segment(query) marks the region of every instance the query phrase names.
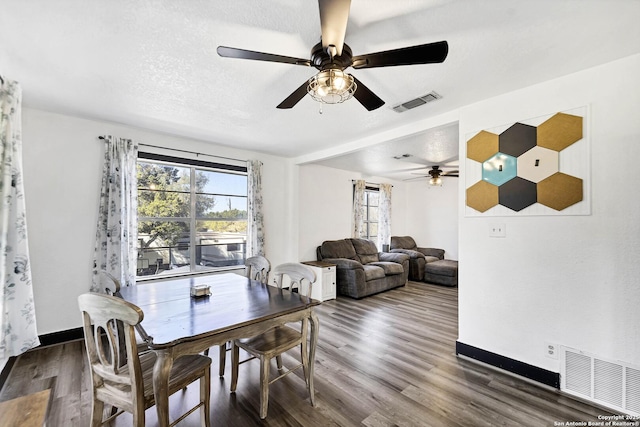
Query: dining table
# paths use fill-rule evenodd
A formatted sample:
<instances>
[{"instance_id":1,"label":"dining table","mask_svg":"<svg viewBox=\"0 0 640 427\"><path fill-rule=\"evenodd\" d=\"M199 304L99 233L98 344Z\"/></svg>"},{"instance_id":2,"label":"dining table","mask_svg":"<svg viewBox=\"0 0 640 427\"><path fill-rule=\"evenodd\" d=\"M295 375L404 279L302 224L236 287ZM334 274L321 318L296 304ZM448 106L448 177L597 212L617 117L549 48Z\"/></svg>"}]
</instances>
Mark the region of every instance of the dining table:
<instances>
[{"instance_id":1,"label":"dining table","mask_svg":"<svg viewBox=\"0 0 640 427\"><path fill-rule=\"evenodd\" d=\"M169 426L168 388L169 376L174 360L184 355L200 353L214 345L225 345L228 341L255 336L277 326L309 319L309 370L305 373L311 404L315 406L313 378L316 347L318 339L319 322L313 307L321 303L291 291L255 281L234 273L225 273L140 282L136 285L121 288L120 293L123 298L141 308L144 314L140 332L147 341L149 349L158 355L153 370L153 387L159 426ZM193 297L190 290L199 285L209 286L208 295Z\"/></svg>"}]
</instances>

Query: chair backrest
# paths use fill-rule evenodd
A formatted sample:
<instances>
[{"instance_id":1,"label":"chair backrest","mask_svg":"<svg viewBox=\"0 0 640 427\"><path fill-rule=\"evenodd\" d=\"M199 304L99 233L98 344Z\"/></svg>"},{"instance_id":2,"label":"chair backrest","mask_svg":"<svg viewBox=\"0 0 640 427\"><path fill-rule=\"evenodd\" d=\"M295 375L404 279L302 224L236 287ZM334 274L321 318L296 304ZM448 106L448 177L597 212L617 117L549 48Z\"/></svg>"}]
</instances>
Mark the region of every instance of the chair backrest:
<instances>
[{"instance_id":1,"label":"chair backrest","mask_svg":"<svg viewBox=\"0 0 640 427\"><path fill-rule=\"evenodd\" d=\"M390 243L390 249L400 249L417 250L417 245L414 239L410 236L391 236Z\"/></svg>"},{"instance_id":2,"label":"chair backrest","mask_svg":"<svg viewBox=\"0 0 640 427\"><path fill-rule=\"evenodd\" d=\"M342 239L340 240L334 240L324 241L317 249L317 260L320 261L327 258L343 258L357 260L357 255L351 239Z\"/></svg>"},{"instance_id":3,"label":"chair backrest","mask_svg":"<svg viewBox=\"0 0 640 427\"><path fill-rule=\"evenodd\" d=\"M270 261L262 256L258 255L245 259L245 265L247 268L247 277L253 280L256 280L264 284L266 284L268 280L268 275L270 271L271 267Z\"/></svg>"},{"instance_id":4,"label":"chair backrest","mask_svg":"<svg viewBox=\"0 0 640 427\"><path fill-rule=\"evenodd\" d=\"M380 262L378 249L376 245L373 241L366 239L354 238L350 238L351 241L356 252L356 258L361 264L365 265L374 262Z\"/></svg>"},{"instance_id":5,"label":"chair backrest","mask_svg":"<svg viewBox=\"0 0 640 427\"><path fill-rule=\"evenodd\" d=\"M313 269L301 263L285 263L274 268L274 278L275 282L280 289L283 285L283 276L287 276L290 281L290 290L297 288L299 293L307 297L311 298L312 285L316 280L316 275Z\"/></svg>"},{"instance_id":6,"label":"chair backrest","mask_svg":"<svg viewBox=\"0 0 640 427\"><path fill-rule=\"evenodd\" d=\"M111 402L122 401L118 406L124 409L129 405L133 405L132 399L144 396L142 373L136 345L134 326L140 323L143 318L143 313L140 308L118 297L97 293L87 293L78 296L78 303L83 316L83 325L86 348L92 373L92 381L94 389L101 387L112 397Z\"/></svg>"},{"instance_id":7,"label":"chair backrest","mask_svg":"<svg viewBox=\"0 0 640 427\"><path fill-rule=\"evenodd\" d=\"M93 289L99 292L104 293L108 295L113 295L118 296L120 292L121 287L121 283L116 277L109 273L104 270L99 270L93 274L96 274L96 284L99 289Z\"/></svg>"},{"instance_id":8,"label":"chair backrest","mask_svg":"<svg viewBox=\"0 0 640 427\"><path fill-rule=\"evenodd\" d=\"M123 298L120 292L121 288L121 283L116 277L104 270L99 270L97 273L97 280L99 287L97 291L102 293L120 298ZM146 344L151 343L152 339L146 332L140 324L134 325L139 335ZM124 346L120 349L123 358L126 354ZM123 333L123 329L121 327L117 330L121 334ZM140 345L138 345L139 349Z\"/></svg>"}]
</instances>

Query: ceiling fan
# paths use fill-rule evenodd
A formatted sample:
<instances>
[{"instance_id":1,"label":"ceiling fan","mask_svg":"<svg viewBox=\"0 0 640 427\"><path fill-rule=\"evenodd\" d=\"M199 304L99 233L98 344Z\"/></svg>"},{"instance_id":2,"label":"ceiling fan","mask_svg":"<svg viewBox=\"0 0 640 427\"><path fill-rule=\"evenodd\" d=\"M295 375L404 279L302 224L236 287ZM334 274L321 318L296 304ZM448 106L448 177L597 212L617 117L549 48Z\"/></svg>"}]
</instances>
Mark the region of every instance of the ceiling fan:
<instances>
[{"instance_id":1,"label":"ceiling fan","mask_svg":"<svg viewBox=\"0 0 640 427\"><path fill-rule=\"evenodd\" d=\"M433 165L430 170L427 171L428 175L420 174L420 176L415 178L411 178L406 180L405 181L423 178L430 177L429 184L432 185L441 185L441 177L459 177L459 170L454 170L446 172L443 172L439 165ZM443 168L448 168L450 167L443 166Z\"/></svg>"},{"instance_id":2,"label":"ceiling fan","mask_svg":"<svg viewBox=\"0 0 640 427\"><path fill-rule=\"evenodd\" d=\"M362 82L344 70L349 67L356 69L432 63L442 63L448 55L448 43L444 41L361 55L353 56L350 48L344 41L351 0L318 0L321 25L321 41L311 49L311 56L310 60L223 46L218 46L217 51L220 56L225 57L283 63L306 66L312 66L319 70L317 74L303 84L276 107L280 109L291 109L308 93L317 101L330 104L343 102L354 96L367 110L372 111L384 105L384 101L367 88Z\"/></svg>"}]
</instances>

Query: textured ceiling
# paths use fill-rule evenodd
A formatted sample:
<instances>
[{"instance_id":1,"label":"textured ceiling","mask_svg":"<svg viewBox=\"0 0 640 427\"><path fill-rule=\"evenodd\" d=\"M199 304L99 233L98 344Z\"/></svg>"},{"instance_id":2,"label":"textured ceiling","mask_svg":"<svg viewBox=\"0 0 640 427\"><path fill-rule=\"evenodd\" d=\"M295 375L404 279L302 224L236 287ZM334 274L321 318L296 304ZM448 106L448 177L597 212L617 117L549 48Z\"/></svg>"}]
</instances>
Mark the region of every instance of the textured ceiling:
<instances>
[{"instance_id":1,"label":"textured ceiling","mask_svg":"<svg viewBox=\"0 0 640 427\"><path fill-rule=\"evenodd\" d=\"M316 163L326 166L347 170L358 171L368 176L381 176L401 180L413 180L428 176L426 172L433 165L439 165L443 171L448 172L458 169L459 162L458 153L458 123L453 123L449 125L436 127L413 135L373 145L363 150L358 150L345 154L321 160Z\"/></svg>"},{"instance_id":2,"label":"textured ceiling","mask_svg":"<svg viewBox=\"0 0 640 427\"><path fill-rule=\"evenodd\" d=\"M496 95L640 52L640 0L397 0L353 0L345 39L356 55L443 40L449 41L449 55L445 63L357 70L352 73L387 103L381 108L369 113L355 99L339 105L325 106L319 115L319 104L307 96L292 111L274 108L316 70L292 65L222 58L216 54L216 46L223 45L308 59L311 47L319 41L320 25L316 0L241 1L237 0L116 0L108 1L66 0L0 0L0 74L22 82L25 106L126 124L287 157L296 157L337 147ZM444 97L438 101L398 115L391 107L434 90ZM414 146L418 137L392 143L402 153L402 142ZM425 145L438 138L421 138ZM385 171L395 168L380 162ZM369 168L364 156L359 162Z\"/></svg>"}]
</instances>

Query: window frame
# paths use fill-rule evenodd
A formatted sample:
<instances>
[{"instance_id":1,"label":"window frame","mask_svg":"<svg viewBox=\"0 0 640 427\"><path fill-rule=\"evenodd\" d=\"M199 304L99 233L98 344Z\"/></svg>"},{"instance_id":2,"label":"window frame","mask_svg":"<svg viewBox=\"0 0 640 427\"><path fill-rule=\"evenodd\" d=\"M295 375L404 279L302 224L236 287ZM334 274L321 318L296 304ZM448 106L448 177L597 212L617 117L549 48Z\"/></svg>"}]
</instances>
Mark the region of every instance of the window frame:
<instances>
[{"instance_id":1,"label":"window frame","mask_svg":"<svg viewBox=\"0 0 640 427\"><path fill-rule=\"evenodd\" d=\"M370 218L370 210L371 206L369 202L369 193L376 193L378 196L378 204L373 207L379 209L379 199L380 191L379 187L375 187L370 185L366 185L364 190L363 205L364 212L363 225L364 235L362 232L359 237L368 240L377 239L378 233L372 237L370 224L379 224L379 215L378 220L372 221ZM355 193L355 183L353 187L354 195Z\"/></svg>"},{"instance_id":2,"label":"window frame","mask_svg":"<svg viewBox=\"0 0 640 427\"><path fill-rule=\"evenodd\" d=\"M248 168L244 166L193 159L139 151L136 163L152 163L190 169L189 192L184 192L190 196L188 217L140 217L136 210L136 223L147 221L180 222L188 224L189 234L189 272L179 272L160 275L156 274L138 276L136 269L136 281L156 280L173 277L186 277L234 269L238 269L239 265L219 266L210 266L205 270L197 270L197 248L196 241L198 236L197 223L207 219L198 216L196 205L198 196L205 195L235 197L245 197L247 201L247 209L249 204L248 197ZM246 177L247 187L244 195L199 192L196 185L197 171L232 174ZM142 244L137 247L138 259L148 259L141 256ZM243 259L246 258L246 240L248 236L245 232L245 245L243 249ZM136 191L142 190L137 184ZM142 239L138 238L138 243Z\"/></svg>"},{"instance_id":3,"label":"window frame","mask_svg":"<svg viewBox=\"0 0 640 427\"><path fill-rule=\"evenodd\" d=\"M365 224L366 234L366 239L368 240L377 239L378 233L373 236L371 234L371 224L376 224L376 228L378 231L379 217L379 188L375 187L365 186L365 203L366 217L363 222ZM369 202L370 198L369 195L373 193L377 194L378 199L378 203L375 207L378 213L378 218L374 221L370 219L370 210L372 206Z\"/></svg>"}]
</instances>

